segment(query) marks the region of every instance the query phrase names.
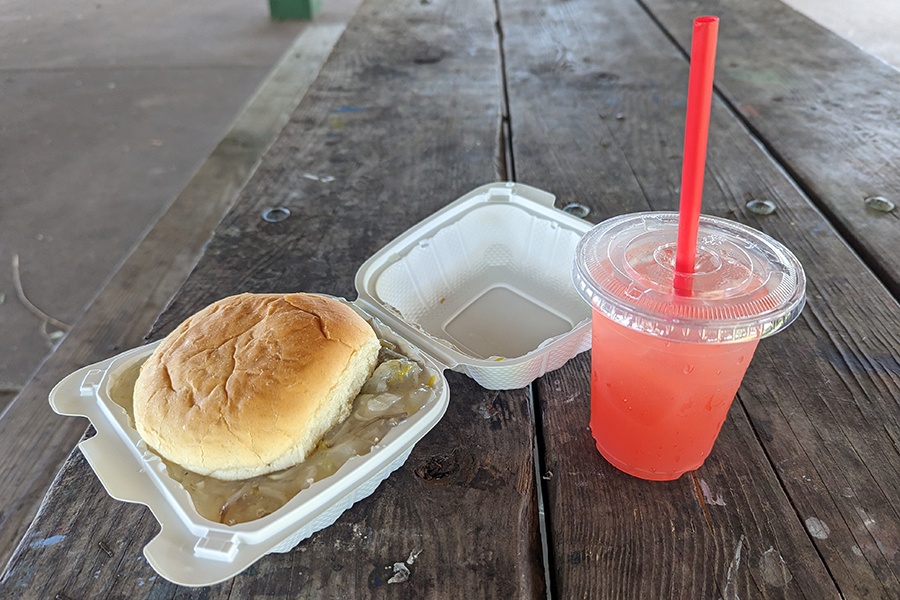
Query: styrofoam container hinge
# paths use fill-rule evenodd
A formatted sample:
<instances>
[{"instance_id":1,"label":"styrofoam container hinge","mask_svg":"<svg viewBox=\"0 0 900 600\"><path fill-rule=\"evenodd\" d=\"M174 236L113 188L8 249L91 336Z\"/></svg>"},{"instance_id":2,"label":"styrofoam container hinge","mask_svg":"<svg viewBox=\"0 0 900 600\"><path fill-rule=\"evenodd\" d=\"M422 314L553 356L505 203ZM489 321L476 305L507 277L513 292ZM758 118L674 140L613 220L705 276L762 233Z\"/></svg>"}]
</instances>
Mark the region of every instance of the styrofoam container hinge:
<instances>
[{"instance_id":1,"label":"styrofoam container hinge","mask_svg":"<svg viewBox=\"0 0 900 600\"><path fill-rule=\"evenodd\" d=\"M97 369L90 369L85 375L79 387L79 396L86 397L94 396L105 374L105 370Z\"/></svg>"},{"instance_id":2,"label":"styrofoam container hinge","mask_svg":"<svg viewBox=\"0 0 900 600\"><path fill-rule=\"evenodd\" d=\"M237 536L217 531L209 531L206 536L199 539L194 547L194 555L203 559L215 560L227 562L232 562L237 555L239 547Z\"/></svg>"}]
</instances>

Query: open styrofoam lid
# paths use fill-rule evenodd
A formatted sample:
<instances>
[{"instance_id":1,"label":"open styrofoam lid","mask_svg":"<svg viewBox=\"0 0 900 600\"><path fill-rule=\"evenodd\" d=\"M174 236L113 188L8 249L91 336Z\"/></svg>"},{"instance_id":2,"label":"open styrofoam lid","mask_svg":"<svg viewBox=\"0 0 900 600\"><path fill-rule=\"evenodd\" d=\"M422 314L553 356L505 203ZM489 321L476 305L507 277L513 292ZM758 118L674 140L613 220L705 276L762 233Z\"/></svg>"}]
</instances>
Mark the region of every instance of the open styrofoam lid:
<instances>
[{"instance_id":1,"label":"open styrofoam lid","mask_svg":"<svg viewBox=\"0 0 900 600\"><path fill-rule=\"evenodd\" d=\"M575 247L592 225L553 207L554 195L521 184L502 182L479 187L403 233L365 262L356 275L359 304L448 367L468 374L488 389L512 389L524 386L544 373L555 369L590 346L589 325L591 312L574 287L570 274Z\"/></svg>"}]
</instances>

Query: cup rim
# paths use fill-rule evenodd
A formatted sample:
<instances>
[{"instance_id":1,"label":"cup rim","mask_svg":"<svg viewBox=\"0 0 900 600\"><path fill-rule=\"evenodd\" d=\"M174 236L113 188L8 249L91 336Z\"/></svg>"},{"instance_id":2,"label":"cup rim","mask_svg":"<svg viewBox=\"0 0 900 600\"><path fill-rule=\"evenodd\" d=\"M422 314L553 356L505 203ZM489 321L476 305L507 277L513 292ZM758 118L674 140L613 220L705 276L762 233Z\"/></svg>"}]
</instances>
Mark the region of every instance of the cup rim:
<instances>
[{"instance_id":1,"label":"cup rim","mask_svg":"<svg viewBox=\"0 0 900 600\"><path fill-rule=\"evenodd\" d=\"M662 243L674 241L677 234L678 212L649 211L622 215L602 221L585 234L577 246L573 269L573 281L578 292L592 307L595 312L629 328L673 341L701 343L732 343L764 338L784 329L799 316L805 303L806 278L802 265L790 250L767 234L734 221L707 215L700 215L700 236L708 235L714 249L728 248L727 258L744 269L746 280L735 279L737 288L724 294L711 289L686 296L676 296L671 285L636 276L625 253L631 241L647 231L657 234L654 239ZM656 270L658 275L661 267L652 265Z\"/></svg>"}]
</instances>

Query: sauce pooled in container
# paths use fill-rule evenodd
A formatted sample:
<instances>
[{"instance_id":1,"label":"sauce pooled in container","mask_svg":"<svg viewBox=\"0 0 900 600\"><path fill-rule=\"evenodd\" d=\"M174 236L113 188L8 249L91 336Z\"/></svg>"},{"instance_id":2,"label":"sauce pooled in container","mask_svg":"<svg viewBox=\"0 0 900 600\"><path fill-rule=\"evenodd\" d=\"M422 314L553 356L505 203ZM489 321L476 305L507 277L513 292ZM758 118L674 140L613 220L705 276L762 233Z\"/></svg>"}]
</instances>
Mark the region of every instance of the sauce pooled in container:
<instances>
[{"instance_id":1,"label":"sauce pooled in container","mask_svg":"<svg viewBox=\"0 0 900 600\"><path fill-rule=\"evenodd\" d=\"M415 361L400 353L394 344L383 340L378 365L354 401L350 416L327 432L314 452L301 463L280 471L243 480L226 481L193 473L170 461L163 459L170 477L179 482L189 494L198 513L206 519L230 525L259 519L277 510L303 489L335 473L351 458L369 453L393 427L417 412L433 398L436 375L425 370ZM109 394L112 400L123 407L133 420L132 392L142 363L138 362L125 369L110 381Z\"/></svg>"}]
</instances>

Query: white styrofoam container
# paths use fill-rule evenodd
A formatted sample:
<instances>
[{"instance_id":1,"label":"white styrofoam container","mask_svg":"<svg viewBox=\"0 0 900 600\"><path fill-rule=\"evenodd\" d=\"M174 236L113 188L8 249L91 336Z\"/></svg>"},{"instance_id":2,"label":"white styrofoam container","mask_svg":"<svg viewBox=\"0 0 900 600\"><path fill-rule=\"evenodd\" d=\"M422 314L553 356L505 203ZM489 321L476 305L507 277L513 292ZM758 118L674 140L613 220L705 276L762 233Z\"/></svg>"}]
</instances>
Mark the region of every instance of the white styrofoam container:
<instances>
[{"instance_id":1,"label":"white styrofoam container","mask_svg":"<svg viewBox=\"0 0 900 600\"><path fill-rule=\"evenodd\" d=\"M406 231L366 261L357 272L358 304L447 367L465 373L487 389L517 389L561 365L590 346L590 308L575 290L570 273L577 244L592 224L554 208L554 195L518 183L498 183L481 186Z\"/></svg>"},{"instance_id":2,"label":"white styrofoam container","mask_svg":"<svg viewBox=\"0 0 900 600\"><path fill-rule=\"evenodd\" d=\"M363 264L357 274L358 301L347 303L370 321L380 337L398 345L404 352L436 375L435 398L419 411L392 429L368 455L352 458L333 475L313 484L272 514L254 521L229 526L200 517L183 487L168 476L162 460L149 449L132 426L126 410L110 399L109 384L117 375L150 355L158 342L140 347L69 374L50 393L50 404L58 414L87 417L98 432L79 446L108 493L116 499L148 505L162 529L143 551L152 567L166 579L184 586L211 585L234 576L268 553L289 551L302 540L333 523L348 507L371 494L390 473L404 464L414 445L444 416L449 400L448 384L442 372L446 367L466 373L490 390L520 388L590 347L590 308L575 291L569 275L577 242L592 225L553 208L553 195L520 184L498 183L479 187L405 232Z\"/></svg>"},{"instance_id":3,"label":"white styrofoam container","mask_svg":"<svg viewBox=\"0 0 900 600\"><path fill-rule=\"evenodd\" d=\"M288 551L313 533L330 525L355 502L370 495L391 472L403 464L414 446L443 416L449 400L449 391L440 367L378 323L373 322L379 337L398 344L406 355L417 360L436 377L435 397L420 410L395 427L366 455L352 458L335 473L303 490L276 512L257 520L230 526L208 520L197 513L186 490L168 475L161 459L150 450L131 425L130 414L110 398L109 387L115 377L138 361L147 359L159 342L139 347L72 373L55 386L50 395L51 406L59 414L88 417L98 433L78 446L110 495L119 500L148 505L161 527L161 532L143 549L147 560L160 575L177 584L188 586L210 585L231 578L267 553Z\"/></svg>"}]
</instances>

